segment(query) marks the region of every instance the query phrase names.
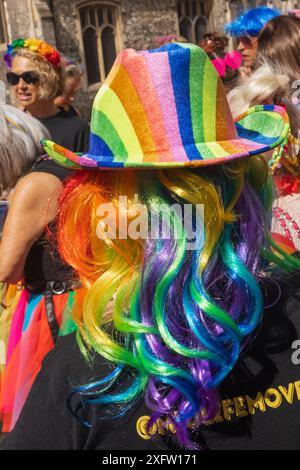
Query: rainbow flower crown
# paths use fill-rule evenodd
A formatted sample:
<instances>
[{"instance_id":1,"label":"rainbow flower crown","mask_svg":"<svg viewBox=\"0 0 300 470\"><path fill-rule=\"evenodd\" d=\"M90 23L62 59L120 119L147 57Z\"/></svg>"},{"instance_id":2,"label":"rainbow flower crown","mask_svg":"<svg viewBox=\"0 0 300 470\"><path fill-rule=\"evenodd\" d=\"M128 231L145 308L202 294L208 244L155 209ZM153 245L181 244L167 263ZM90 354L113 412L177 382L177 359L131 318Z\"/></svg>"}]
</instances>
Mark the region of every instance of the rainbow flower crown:
<instances>
[{"instance_id":1,"label":"rainbow flower crown","mask_svg":"<svg viewBox=\"0 0 300 470\"><path fill-rule=\"evenodd\" d=\"M7 67L11 69L12 63L12 58L14 53L16 49L20 49L22 48L29 49L34 52L38 54L54 66L57 67L61 64L61 59L60 55L57 50L47 43L41 40L33 38L29 38L27 39L17 39L12 42L13 43L8 45L6 55L5 53L4 60Z\"/></svg>"}]
</instances>

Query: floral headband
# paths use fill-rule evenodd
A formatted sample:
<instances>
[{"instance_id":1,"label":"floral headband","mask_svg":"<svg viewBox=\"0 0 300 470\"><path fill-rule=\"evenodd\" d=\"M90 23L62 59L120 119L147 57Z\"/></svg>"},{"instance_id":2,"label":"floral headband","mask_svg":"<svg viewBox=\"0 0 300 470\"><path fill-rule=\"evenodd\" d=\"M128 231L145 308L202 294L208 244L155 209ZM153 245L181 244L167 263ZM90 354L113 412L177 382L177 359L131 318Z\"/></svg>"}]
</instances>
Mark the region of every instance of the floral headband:
<instances>
[{"instance_id":1,"label":"floral headband","mask_svg":"<svg viewBox=\"0 0 300 470\"><path fill-rule=\"evenodd\" d=\"M6 55L5 53L4 59L6 66L10 69L12 65L12 58L15 50L23 48L28 49L38 54L54 66L58 67L61 63L61 58L58 52L50 45L44 41L33 38L29 38L27 39L17 39L12 42L13 43L8 45Z\"/></svg>"}]
</instances>

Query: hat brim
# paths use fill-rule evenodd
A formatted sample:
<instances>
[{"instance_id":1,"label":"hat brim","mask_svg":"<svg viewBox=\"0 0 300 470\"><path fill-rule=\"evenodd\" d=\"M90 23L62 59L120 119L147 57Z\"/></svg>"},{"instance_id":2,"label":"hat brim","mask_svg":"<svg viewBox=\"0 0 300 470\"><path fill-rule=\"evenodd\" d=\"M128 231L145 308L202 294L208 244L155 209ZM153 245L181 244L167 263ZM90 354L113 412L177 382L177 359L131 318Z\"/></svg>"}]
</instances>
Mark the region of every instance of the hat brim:
<instances>
[{"instance_id":1,"label":"hat brim","mask_svg":"<svg viewBox=\"0 0 300 470\"><path fill-rule=\"evenodd\" d=\"M118 161L105 161L105 157L86 154L78 154L71 151L48 140L43 140L42 144L48 155L63 167L76 170L87 168L94 169L96 168L105 170L133 168L140 169L153 169L189 167L202 167L225 163L230 161L265 153L279 146L285 142L290 128L288 116L284 108L278 106L266 105L252 107L245 113L236 119L236 126L238 138L230 140L197 144L193 144L203 158L198 160L174 161L163 161L163 154L160 161L145 161L145 159L131 161L122 161L121 157Z\"/></svg>"}]
</instances>

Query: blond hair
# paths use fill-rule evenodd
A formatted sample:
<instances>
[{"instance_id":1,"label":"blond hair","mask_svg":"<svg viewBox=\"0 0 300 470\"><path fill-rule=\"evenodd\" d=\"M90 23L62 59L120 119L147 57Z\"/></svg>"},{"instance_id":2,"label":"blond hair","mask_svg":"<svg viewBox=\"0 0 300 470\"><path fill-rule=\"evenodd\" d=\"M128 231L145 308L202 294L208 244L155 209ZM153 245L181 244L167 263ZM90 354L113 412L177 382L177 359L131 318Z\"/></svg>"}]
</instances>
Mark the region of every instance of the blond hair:
<instances>
[{"instance_id":1,"label":"blond hair","mask_svg":"<svg viewBox=\"0 0 300 470\"><path fill-rule=\"evenodd\" d=\"M276 101L276 96L280 95L280 104L285 106L290 120L291 128L293 135L298 136L298 132L300 128L300 119L298 111L291 101L289 93L289 75L277 73L266 63L258 68L249 78L246 82L230 91L227 96L230 108L234 118L238 117L249 109L250 107L268 103L268 100L272 102Z\"/></svg>"},{"instance_id":2,"label":"blond hair","mask_svg":"<svg viewBox=\"0 0 300 470\"><path fill-rule=\"evenodd\" d=\"M250 107L266 103L267 100L272 99L276 94L281 93L285 95L288 89L289 81L289 77L284 74L276 74L266 63L257 69L249 78L246 82L230 91L227 96L232 114L235 118L247 111Z\"/></svg>"},{"instance_id":3,"label":"blond hair","mask_svg":"<svg viewBox=\"0 0 300 470\"><path fill-rule=\"evenodd\" d=\"M28 49L16 49L13 57L18 56L23 57L31 61L33 65L33 71L37 72L40 78L39 85L39 95L41 99L52 100L63 93L64 87L64 75L61 66L57 66L57 67L53 65L38 54Z\"/></svg>"},{"instance_id":4,"label":"blond hair","mask_svg":"<svg viewBox=\"0 0 300 470\"><path fill-rule=\"evenodd\" d=\"M38 120L16 108L9 105L2 104L0 107L0 197L3 198L15 185L20 177L30 170L36 158L44 153L43 147L40 143L42 139L50 137L48 132L42 124Z\"/></svg>"}]
</instances>

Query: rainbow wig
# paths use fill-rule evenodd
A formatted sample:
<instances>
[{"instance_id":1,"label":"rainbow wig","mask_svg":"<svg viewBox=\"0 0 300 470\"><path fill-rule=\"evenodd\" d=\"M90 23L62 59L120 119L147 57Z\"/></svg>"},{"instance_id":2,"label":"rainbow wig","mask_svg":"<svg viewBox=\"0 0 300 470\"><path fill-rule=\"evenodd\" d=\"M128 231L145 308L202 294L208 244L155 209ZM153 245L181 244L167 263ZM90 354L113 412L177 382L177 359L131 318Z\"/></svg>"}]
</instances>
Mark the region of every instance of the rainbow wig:
<instances>
[{"instance_id":1,"label":"rainbow wig","mask_svg":"<svg viewBox=\"0 0 300 470\"><path fill-rule=\"evenodd\" d=\"M262 6L260 7L254 8L247 11L240 16L234 21L230 23L225 26L225 32L229 34L234 37L247 36L257 37L264 26L267 22L281 14L278 10Z\"/></svg>"},{"instance_id":2,"label":"rainbow wig","mask_svg":"<svg viewBox=\"0 0 300 470\"><path fill-rule=\"evenodd\" d=\"M143 399L152 413L149 430L158 418L175 427L178 441L186 449L197 449L192 432L215 416L217 404L217 388L236 363L249 335L255 331L261 319L263 303L259 280L264 274L270 260L277 260L287 271L299 266L299 262L291 257L281 259L270 250L270 190L267 165L260 156L247 160L198 169L147 170L81 171L67 183L61 201L61 208L58 223L58 239L61 255L78 272L83 288L78 292L74 317L79 329L78 338L79 346L88 360L91 353L96 352L111 364L111 372L93 383L75 388L68 401L69 408L81 420L83 407L98 405L100 419L118 418L131 409L138 399ZM129 223L135 223L136 215L134 208L136 204L145 206L152 215L160 206L164 207L164 221L169 219L169 237L153 237L149 230L144 237L121 237L121 223L127 217ZM199 204L204 206L201 229L195 232L196 243L193 250L189 249L183 223L177 212L172 210L172 204L192 206L194 216ZM102 203L114 208L120 217L105 220L107 233L116 233L117 237L99 237L99 229L103 224L100 219L98 209ZM120 196L127 196L128 206L119 205Z\"/></svg>"}]
</instances>

